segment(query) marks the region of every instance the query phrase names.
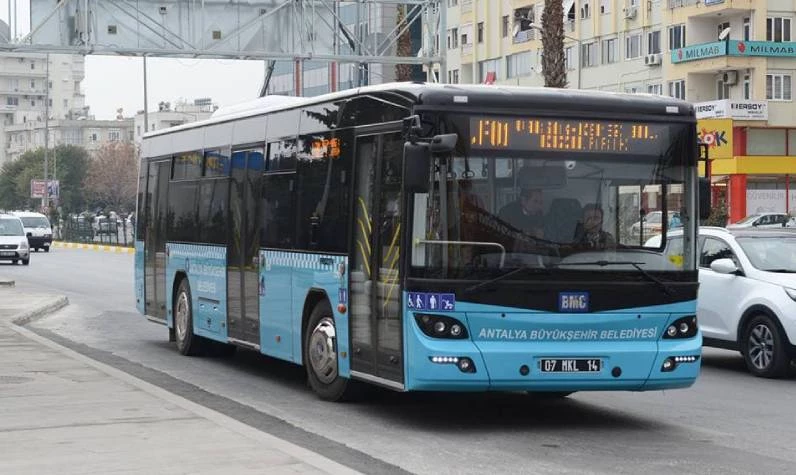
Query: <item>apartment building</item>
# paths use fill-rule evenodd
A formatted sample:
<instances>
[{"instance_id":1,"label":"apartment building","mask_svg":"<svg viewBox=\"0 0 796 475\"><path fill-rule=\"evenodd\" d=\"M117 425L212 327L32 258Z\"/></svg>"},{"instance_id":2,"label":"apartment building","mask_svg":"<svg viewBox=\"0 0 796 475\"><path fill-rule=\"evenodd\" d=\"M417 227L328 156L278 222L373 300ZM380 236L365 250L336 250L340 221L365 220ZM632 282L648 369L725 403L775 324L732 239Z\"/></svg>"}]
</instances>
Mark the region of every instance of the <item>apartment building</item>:
<instances>
[{"instance_id":1,"label":"apartment building","mask_svg":"<svg viewBox=\"0 0 796 475\"><path fill-rule=\"evenodd\" d=\"M7 141L6 156L8 160L15 160L28 151L45 146L45 133L49 133L49 141L48 145L52 148L59 145L72 145L84 147L91 156L108 142L127 141L132 142L134 138L133 133L133 119L103 120L82 117L77 119L60 119L50 121L46 127L43 121L30 121L23 123L6 126L4 131Z\"/></svg>"},{"instance_id":2,"label":"apartment building","mask_svg":"<svg viewBox=\"0 0 796 475\"><path fill-rule=\"evenodd\" d=\"M796 44L792 28L796 18L792 0L563 0L563 18L569 87L666 95L694 102L698 111L700 139L709 144L715 202L726 201L732 222L756 211L787 211L796 214L796 191L791 190L791 177L796 171L796 111L792 97L793 77L796 70ZM541 22L544 0L445 0L447 30L436 39L446 48L446 75L441 82L536 86L544 85L541 67Z\"/></svg>"},{"instance_id":3,"label":"apartment building","mask_svg":"<svg viewBox=\"0 0 796 475\"><path fill-rule=\"evenodd\" d=\"M199 121L209 118L218 107L210 98L201 98L195 99L192 103L185 101L178 101L173 106L167 102L160 102L156 110L148 112L145 126L144 111L138 111L134 119L134 140L136 144L140 146L144 133L162 129L181 125L186 123ZM145 127L149 127L147 131Z\"/></svg>"},{"instance_id":4,"label":"apartment building","mask_svg":"<svg viewBox=\"0 0 796 475\"><path fill-rule=\"evenodd\" d=\"M10 131L44 129L45 112L48 111L51 121L72 120L82 117L86 117L85 98L80 86L85 74L84 56L35 53L0 53L0 164L17 156L20 144L38 143L31 134L29 141L17 141L16 131L13 138Z\"/></svg>"}]
</instances>

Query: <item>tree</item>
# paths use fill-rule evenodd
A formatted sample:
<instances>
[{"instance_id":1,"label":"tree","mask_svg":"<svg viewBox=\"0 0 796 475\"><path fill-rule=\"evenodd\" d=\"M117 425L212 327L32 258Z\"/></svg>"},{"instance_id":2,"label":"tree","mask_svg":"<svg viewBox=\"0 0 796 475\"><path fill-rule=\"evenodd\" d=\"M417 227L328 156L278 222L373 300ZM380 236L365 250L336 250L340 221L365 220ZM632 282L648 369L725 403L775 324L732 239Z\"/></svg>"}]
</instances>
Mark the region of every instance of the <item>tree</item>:
<instances>
[{"instance_id":1,"label":"tree","mask_svg":"<svg viewBox=\"0 0 796 475\"><path fill-rule=\"evenodd\" d=\"M41 204L40 198L31 199L31 179L43 179L44 148L39 149L25 153L17 160L4 164L0 172L0 209L38 209ZM67 210L76 210L82 208L85 203L83 184L86 174L88 155L84 148L73 146L58 146L50 151L49 167L50 179L58 179L60 183L60 196L57 204Z\"/></svg>"},{"instance_id":2,"label":"tree","mask_svg":"<svg viewBox=\"0 0 796 475\"><path fill-rule=\"evenodd\" d=\"M397 31L400 32L405 29L402 34L398 37L397 46L397 56L403 57L407 57L411 56L412 43L410 33L406 19L406 5L399 5L397 19ZM396 64L395 69L396 81L410 81L412 78L412 66L408 64Z\"/></svg>"},{"instance_id":3,"label":"tree","mask_svg":"<svg viewBox=\"0 0 796 475\"><path fill-rule=\"evenodd\" d=\"M562 0L545 0L545 4L541 19L542 25L542 45L543 49L542 70L546 87L566 88L567 84L567 79L564 48L564 33Z\"/></svg>"},{"instance_id":4,"label":"tree","mask_svg":"<svg viewBox=\"0 0 796 475\"><path fill-rule=\"evenodd\" d=\"M134 144L127 142L111 142L102 146L90 162L90 167L86 180L86 190L90 199L96 204L102 207L108 207L115 211L129 211L134 210L138 176L138 154Z\"/></svg>"}]
</instances>

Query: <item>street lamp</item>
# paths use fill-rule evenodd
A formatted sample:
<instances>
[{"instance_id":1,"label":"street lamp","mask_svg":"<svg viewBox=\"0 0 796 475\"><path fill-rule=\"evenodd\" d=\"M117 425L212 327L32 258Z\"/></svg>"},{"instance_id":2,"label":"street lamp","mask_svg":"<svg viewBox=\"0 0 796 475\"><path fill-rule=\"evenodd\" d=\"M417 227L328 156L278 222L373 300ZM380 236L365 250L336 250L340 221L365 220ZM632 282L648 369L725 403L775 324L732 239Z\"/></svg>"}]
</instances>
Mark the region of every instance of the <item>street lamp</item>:
<instances>
[{"instance_id":1,"label":"street lamp","mask_svg":"<svg viewBox=\"0 0 796 475\"><path fill-rule=\"evenodd\" d=\"M581 42L580 38L571 37L571 36L564 34L563 36L568 39L577 43L577 89L581 89L581 74L582 60L581 56L582 52ZM543 32L542 26L536 23L530 23L529 27L538 31Z\"/></svg>"}]
</instances>

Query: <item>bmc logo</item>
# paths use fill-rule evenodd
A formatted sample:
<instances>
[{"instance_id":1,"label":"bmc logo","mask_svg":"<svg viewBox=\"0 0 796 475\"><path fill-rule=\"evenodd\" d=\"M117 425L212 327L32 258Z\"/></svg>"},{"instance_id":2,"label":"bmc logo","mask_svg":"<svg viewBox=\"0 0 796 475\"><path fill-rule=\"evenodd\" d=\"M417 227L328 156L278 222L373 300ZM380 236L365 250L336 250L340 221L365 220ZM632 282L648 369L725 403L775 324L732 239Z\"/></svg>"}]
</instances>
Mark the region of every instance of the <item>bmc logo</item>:
<instances>
[{"instance_id":1,"label":"bmc logo","mask_svg":"<svg viewBox=\"0 0 796 475\"><path fill-rule=\"evenodd\" d=\"M559 312L588 312L589 308L589 292L559 292L558 307Z\"/></svg>"}]
</instances>

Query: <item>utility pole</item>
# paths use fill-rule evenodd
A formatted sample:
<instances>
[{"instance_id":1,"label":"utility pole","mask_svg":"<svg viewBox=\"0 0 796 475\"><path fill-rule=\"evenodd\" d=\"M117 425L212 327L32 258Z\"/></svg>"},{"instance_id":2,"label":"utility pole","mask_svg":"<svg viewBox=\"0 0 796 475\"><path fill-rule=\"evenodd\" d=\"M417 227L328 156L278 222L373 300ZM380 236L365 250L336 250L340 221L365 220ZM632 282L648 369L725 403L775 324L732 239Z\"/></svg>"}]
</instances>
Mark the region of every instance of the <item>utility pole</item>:
<instances>
[{"instance_id":1,"label":"utility pole","mask_svg":"<svg viewBox=\"0 0 796 475\"><path fill-rule=\"evenodd\" d=\"M143 80L144 102L144 133L142 136L148 132L148 111L147 88L147 58L144 54L143 59Z\"/></svg>"},{"instance_id":2,"label":"utility pole","mask_svg":"<svg viewBox=\"0 0 796 475\"><path fill-rule=\"evenodd\" d=\"M48 52L46 55L46 74L44 87L46 91L45 96L45 126L44 131L45 135L44 140L45 144L44 148L44 175L45 189L44 196L42 200L42 205L45 211L47 210L49 198L48 166L49 140L49 69L50 57Z\"/></svg>"}]
</instances>

